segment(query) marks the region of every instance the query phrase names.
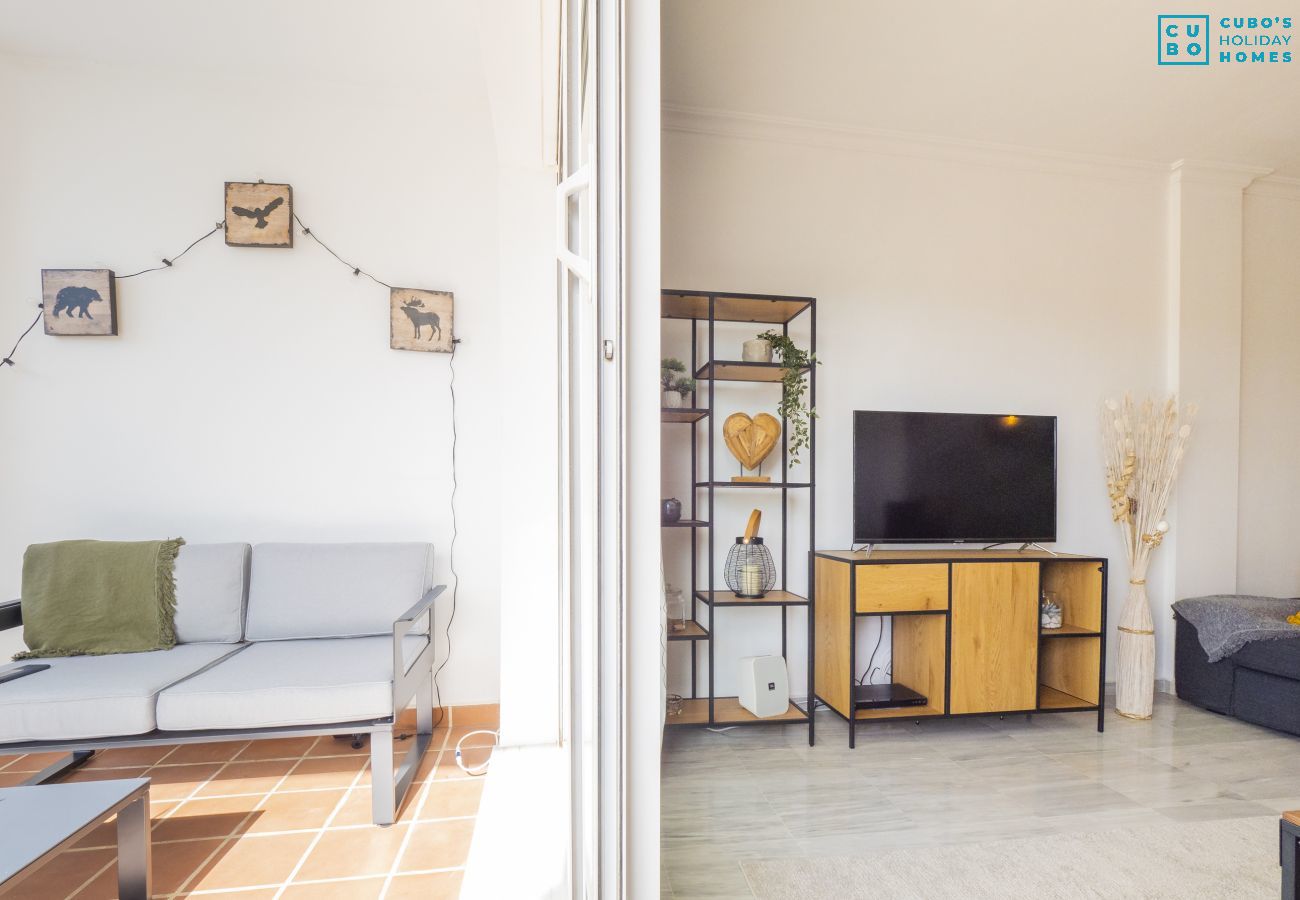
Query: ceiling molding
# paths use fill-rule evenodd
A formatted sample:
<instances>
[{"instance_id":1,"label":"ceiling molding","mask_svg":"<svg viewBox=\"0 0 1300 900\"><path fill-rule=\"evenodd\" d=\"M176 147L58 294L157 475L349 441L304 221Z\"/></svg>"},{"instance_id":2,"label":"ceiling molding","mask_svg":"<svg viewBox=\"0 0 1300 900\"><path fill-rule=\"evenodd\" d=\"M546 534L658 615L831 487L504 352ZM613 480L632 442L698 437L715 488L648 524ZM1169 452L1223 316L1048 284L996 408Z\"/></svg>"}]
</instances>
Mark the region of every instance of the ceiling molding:
<instances>
[{"instance_id":1,"label":"ceiling molding","mask_svg":"<svg viewBox=\"0 0 1300 900\"><path fill-rule=\"evenodd\" d=\"M1058 174L1146 181L1167 179L1171 170L1169 165L1145 161L952 138L944 138L809 120L664 104L662 108L663 130L749 140L821 147L880 155L921 158Z\"/></svg>"},{"instance_id":2,"label":"ceiling molding","mask_svg":"<svg viewBox=\"0 0 1300 900\"><path fill-rule=\"evenodd\" d=\"M1258 179L1251 183L1244 193L1250 196L1266 197L1284 199L1300 202L1300 178L1296 178L1273 175L1269 175Z\"/></svg>"},{"instance_id":3,"label":"ceiling molding","mask_svg":"<svg viewBox=\"0 0 1300 900\"><path fill-rule=\"evenodd\" d=\"M1189 160L1184 159L1176 162L1170 166L1171 181L1180 184L1195 184L1221 188L1234 191L1241 191L1257 180L1269 175L1273 170L1269 168L1216 162Z\"/></svg>"}]
</instances>

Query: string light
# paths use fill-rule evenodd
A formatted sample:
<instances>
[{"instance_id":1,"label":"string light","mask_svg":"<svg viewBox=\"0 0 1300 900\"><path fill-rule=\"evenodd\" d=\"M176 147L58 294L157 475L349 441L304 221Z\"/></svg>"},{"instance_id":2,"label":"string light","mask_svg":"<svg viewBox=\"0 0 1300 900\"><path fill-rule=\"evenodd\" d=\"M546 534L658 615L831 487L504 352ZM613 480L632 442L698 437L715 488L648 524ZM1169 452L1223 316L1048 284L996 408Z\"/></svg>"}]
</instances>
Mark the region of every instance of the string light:
<instances>
[{"instance_id":1,"label":"string light","mask_svg":"<svg viewBox=\"0 0 1300 900\"><path fill-rule=\"evenodd\" d=\"M149 268L125 275L114 275L115 280L121 280L173 267L176 261L182 257L200 243L224 228L224 220L216 222L212 229L193 241L183 250L170 259L166 258L161 259L162 265ZM0 362L0 368L17 365L12 358L25 337L32 331L43 316L44 304L38 302L37 307L40 311L27 329L22 332L8 354Z\"/></svg>"},{"instance_id":2,"label":"string light","mask_svg":"<svg viewBox=\"0 0 1300 900\"><path fill-rule=\"evenodd\" d=\"M175 262L204 240L223 229L225 221L218 221L212 229L194 241L172 259L161 258L163 265L149 268L125 275L115 275L115 280L122 280L172 267Z\"/></svg>"},{"instance_id":3,"label":"string light","mask_svg":"<svg viewBox=\"0 0 1300 900\"><path fill-rule=\"evenodd\" d=\"M320 239L309 227L305 225L296 213L293 213L293 219L301 229L303 235L311 238L341 263L351 269L354 276L363 275L380 285L393 290L392 285L377 278L368 272L346 261Z\"/></svg>"},{"instance_id":4,"label":"string light","mask_svg":"<svg viewBox=\"0 0 1300 900\"><path fill-rule=\"evenodd\" d=\"M37 305L39 311L34 319L27 329L23 331L14 344L9 353L0 362L0 368L14 365L13 356L22 341L35 327L42 320L44 304L39 302Z\"/></svg>"},{"instance_id":5,"label":"string light","mask_svg":"<svg viewBox=\"0 0 1300 900\"><path fill-rule=\"evenodd\" d=\"M193 241L182 251L169 259L164 257L160 260L162 264L124 275L115 275L114 279L118 281L174 267L175 263L201 242L225 228L224 219L215 223L212 229ZM354 276L364 275L376 283L392 290L392 285L378 278L362 268L347 261L326 244L294 213L293 220L300 228L303 235L309 237L341 263L351 269ZM20 335L7 355L0 359L0 369L15 365L13 357L23 340L42 319L44 306L42 302L36 305L39 311L30 325ZM459 344L460 340L453 340L453 344Z\"/></svg>"}]
</instances>

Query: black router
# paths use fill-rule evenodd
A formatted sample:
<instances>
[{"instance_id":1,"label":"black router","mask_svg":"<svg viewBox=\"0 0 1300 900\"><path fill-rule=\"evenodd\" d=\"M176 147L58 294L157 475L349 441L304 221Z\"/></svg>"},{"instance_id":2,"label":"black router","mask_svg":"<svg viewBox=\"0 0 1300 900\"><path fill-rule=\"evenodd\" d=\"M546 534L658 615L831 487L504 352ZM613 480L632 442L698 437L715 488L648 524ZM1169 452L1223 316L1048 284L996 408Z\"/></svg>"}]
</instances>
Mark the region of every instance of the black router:
<instances>
[{"instance_id":1,"label":"black router","mask_svg":"<svg viewBox=\"0 0 1300 900\"><path fill-rule=\"evenodd\" d=\"M927 697L901 684L892 683L888 684L879 684L857 685L854 689L854 709L866 709L900 707L915 707L927 705Z\"/></svg>"}]
</instances>

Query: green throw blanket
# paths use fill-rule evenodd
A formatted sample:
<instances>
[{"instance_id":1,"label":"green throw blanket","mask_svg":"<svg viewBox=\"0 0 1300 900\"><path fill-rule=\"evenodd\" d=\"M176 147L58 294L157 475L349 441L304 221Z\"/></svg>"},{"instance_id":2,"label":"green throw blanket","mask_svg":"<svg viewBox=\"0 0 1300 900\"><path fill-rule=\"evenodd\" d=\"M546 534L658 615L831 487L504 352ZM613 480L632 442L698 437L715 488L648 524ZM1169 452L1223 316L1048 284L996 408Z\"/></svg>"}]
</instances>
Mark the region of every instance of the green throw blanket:
<instances>
[{"instance_id":1,"label":"green throw blanket","mask_svg":"<svg viewBox=\"0 0 1300 900\"><path fill-rule=\"evenodd\" d=\"M166 649L175 645L175 562L183 539L158 541L126 542L78 540L32 545L26 550L23 563L21 610L27 651L18 654L15 659L78 655L97 655Z\"/></svg>"}]
</instances>

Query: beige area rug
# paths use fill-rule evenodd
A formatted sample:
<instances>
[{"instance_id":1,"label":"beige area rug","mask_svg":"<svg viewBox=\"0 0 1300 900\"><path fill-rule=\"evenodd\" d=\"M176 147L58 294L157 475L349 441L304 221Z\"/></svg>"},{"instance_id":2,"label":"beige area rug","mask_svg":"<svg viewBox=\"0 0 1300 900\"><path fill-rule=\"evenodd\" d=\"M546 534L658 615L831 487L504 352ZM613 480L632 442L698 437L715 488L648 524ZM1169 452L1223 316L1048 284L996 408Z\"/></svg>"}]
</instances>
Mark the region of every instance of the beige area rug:
<instances>
[{"instance_id":1,"label":"beige area rug","mask_svg":"<svg viewBox=\"0 0 1300 900\"><path fill-rule=\"evenodd\" d=\"M1136 828L889 851L864 856L744 861L741 866L754 894L762 900L811 900L857 898L904 900L908 898L980 900L1082 898L1123 898L1127 900L1202 898L1221 900L1271 900L1279 895L1278 819L1256 818Z\"/></svg>"}]
</instances>

